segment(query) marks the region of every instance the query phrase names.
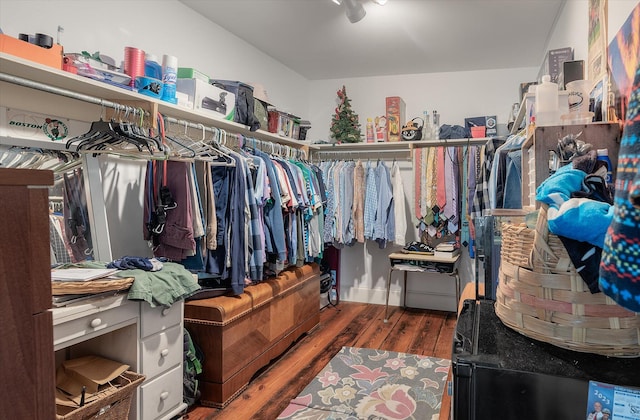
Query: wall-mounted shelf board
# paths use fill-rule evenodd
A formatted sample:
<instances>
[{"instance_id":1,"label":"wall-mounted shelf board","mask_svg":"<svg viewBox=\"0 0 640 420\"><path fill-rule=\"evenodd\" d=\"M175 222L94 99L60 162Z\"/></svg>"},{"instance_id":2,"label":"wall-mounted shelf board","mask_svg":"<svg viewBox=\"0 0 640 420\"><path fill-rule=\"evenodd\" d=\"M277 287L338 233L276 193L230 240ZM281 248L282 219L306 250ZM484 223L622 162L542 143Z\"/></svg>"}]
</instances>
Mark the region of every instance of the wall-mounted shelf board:
<instances>
[{"instance_id":1,"label":"wall-mounted shelf board","mask_svg":"<svg viewBox=\"0 0 640 420\"><path fill-rule=\"evenodd\" d=\"M262 130L251 132L246 126L230 121L215 118L209 114L188 109L163 101L115 86L54 68L41 65L37 63L4 53L0 53L0 75L4 78L0 81L11 83L12 78L25 79L39 85L44 85L50 88L49 92L63 96L70 92L79 95L85 95L92 98L98 98L117 103L142 103L157 104L158 111L162 114L173 118L220 129L265 141L286 145L296 148L316 148L305 141L300 141L281 136Z\"/></svg>"}]
</instances>

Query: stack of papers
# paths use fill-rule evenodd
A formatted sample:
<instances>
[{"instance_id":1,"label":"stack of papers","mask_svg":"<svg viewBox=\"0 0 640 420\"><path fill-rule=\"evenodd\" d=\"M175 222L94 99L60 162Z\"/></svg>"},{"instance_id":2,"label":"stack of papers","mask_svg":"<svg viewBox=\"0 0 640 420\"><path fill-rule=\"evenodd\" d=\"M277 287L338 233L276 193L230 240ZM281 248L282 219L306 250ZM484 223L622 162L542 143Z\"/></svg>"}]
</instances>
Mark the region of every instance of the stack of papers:
<instances>
[{"instance_id":1,"label":"stack of papers","mask_svg":"<svg viewBox=\"0 0 640 420\"><path fill-rule=\"evenodd\" d=\"M80 268L69 268L67 269L55 269L51 270L52 281L80 281L80 282L106 278L106 277L110 276L118 271L118 269L102 269Z\"/></svg>"}]
</instances>

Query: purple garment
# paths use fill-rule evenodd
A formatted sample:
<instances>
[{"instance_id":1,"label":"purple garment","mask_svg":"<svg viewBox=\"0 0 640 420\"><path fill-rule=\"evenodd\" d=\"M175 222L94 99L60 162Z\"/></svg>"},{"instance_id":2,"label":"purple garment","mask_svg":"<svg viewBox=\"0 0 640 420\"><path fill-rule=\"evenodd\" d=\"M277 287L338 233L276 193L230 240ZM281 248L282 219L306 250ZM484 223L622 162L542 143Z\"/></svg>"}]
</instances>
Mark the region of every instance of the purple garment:
<instances>
[{"instance_id":1,"label":"purple garment","mask_svg":"<svg viewBox=\"0 0 640 420\"><path fill-rule=\"evenodd\" d=\"M154 251L154 256L159 257L164 257L174 261L180 261L195 251L195 241L193 235L193 230L191 190L189 176L191 171L189 162L166 161L167 167L166 185L177 205L176 208L166 210L166 221L164 229L159 236L160 242ZM163 172L162 167L164 162L159 164L158 172Z\"/></svg>"},{"instance_id":2,"label":"purple garment","mask_svg":"<svg viewBox=\"0 0 640 420\"><path fill-rule=\"evenodd\" d=\"M467 214L470 215L472 210L473 204L474 195L476 187L476 176L478 169L477 161L478 161L478 146L470 146L469 150L468 159L468 165L467 174L468 178L467 193Z\"/></svg>"}]
</instances>

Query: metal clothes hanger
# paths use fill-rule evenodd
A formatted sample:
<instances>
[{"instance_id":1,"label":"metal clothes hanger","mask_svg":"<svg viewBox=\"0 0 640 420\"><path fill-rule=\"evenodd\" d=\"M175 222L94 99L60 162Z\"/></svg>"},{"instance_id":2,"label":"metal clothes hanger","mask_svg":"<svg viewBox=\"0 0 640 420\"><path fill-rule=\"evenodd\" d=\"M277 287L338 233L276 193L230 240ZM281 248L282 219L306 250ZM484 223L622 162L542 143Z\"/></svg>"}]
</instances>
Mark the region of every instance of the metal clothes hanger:
<instances>
[{"instance_id":1,"label":"metal clothes hanger","mask_svg":"<svg viewBox=\"0 0 640 420\"><path fill-rule=\"evenodd\" d=\"M185 124L184 133L182 138L180 139L176 136L169 134L169 123L168 119L165 123L165 127L166 129L164 137L168 140L172 142L180 147L180 149L176 149L166 154L178 157L195 158L197 154L192 145L187 145L188 143L192 143L192 139L188 137L187 132L188 127L186 121ZM171 149L167 146L165 146L166 149ZM183 141L184 138L187 141ZM170 150L165 150L168 152Z\"/></svg>"},{"instance_id":2,"label":"metal clothes hanger","mask_svg":"<svg viewBox=\"0 0 640 420\"><path fill-rule=\"evenodd\" d=\"M99 120L92 123L88 132L67 141L66 148L69 149L76 142L76 150L106 150L110 152L127 151L123 146L130 145L134 146L140 153L146 148L149 153L153 155L153 150L151 143L157 144L152 140L150 136L141 135L142 131L137 131L135 135L132 129L126 128L124 123L120 124L114 119L106 122L101 115ZM115 109L118 113L126 107Z\"/></svg>"}]
</instances>

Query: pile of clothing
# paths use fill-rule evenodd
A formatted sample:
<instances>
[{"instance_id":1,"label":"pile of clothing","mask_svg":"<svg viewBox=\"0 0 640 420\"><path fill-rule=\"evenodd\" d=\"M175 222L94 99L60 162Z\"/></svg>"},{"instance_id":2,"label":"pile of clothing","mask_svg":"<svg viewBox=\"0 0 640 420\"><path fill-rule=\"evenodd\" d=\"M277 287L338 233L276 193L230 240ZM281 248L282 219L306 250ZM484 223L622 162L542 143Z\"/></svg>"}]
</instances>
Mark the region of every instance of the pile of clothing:
<instances>
[{"instance_id":1,"label":"pile of clothing","mask_svg":"<svg viewBox=\"0 0 640 420\"><path fill-rule=\"evenodd\" d=\"M613 194L611 186L606 183L605 179L607 171L606 163L598 159L595 150L574 159L572 163L561 167L536 189L536 200L549 206L547 215L549 231L559 237L565 246L574 266L593 294L599 292L598 275L605 235L613 217Z\"/></svg>"}]
</instances>

